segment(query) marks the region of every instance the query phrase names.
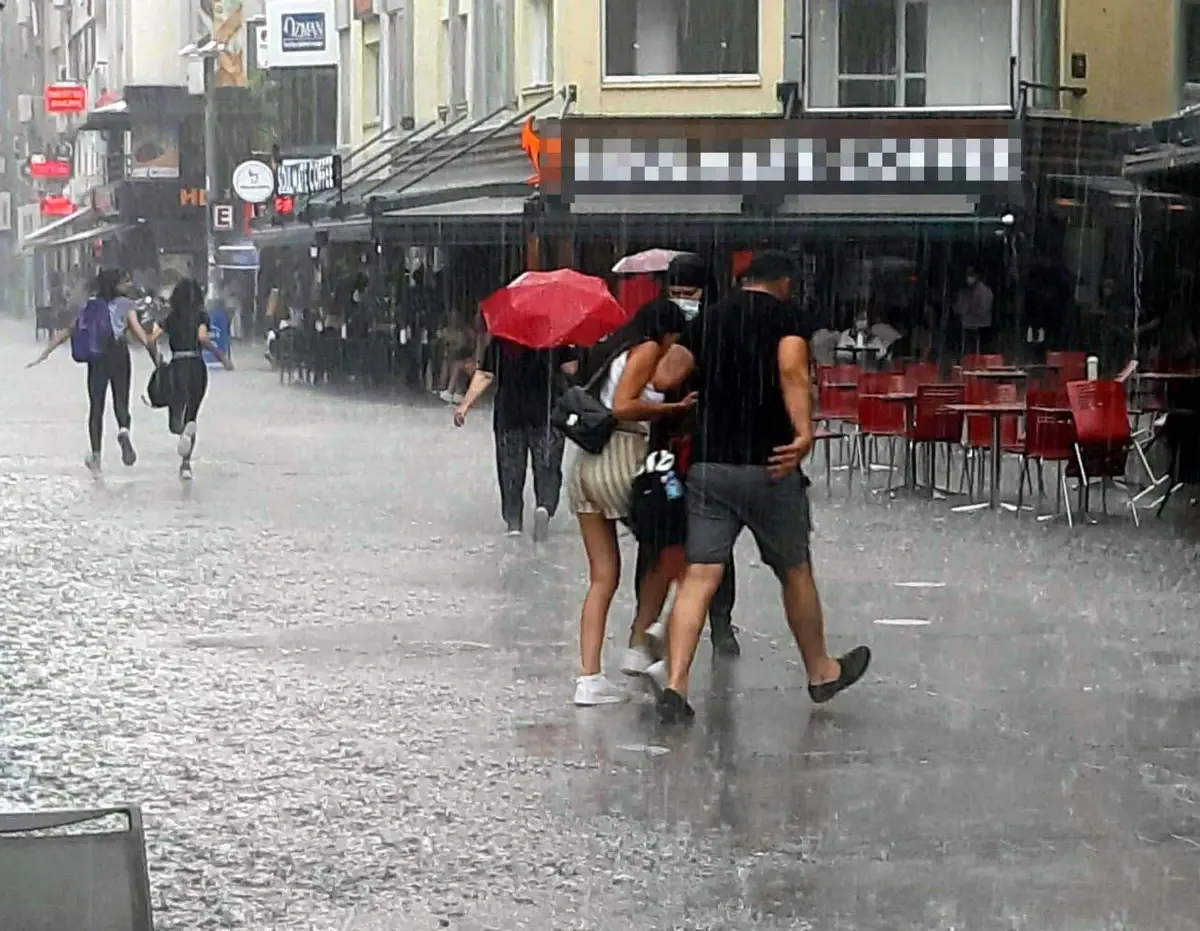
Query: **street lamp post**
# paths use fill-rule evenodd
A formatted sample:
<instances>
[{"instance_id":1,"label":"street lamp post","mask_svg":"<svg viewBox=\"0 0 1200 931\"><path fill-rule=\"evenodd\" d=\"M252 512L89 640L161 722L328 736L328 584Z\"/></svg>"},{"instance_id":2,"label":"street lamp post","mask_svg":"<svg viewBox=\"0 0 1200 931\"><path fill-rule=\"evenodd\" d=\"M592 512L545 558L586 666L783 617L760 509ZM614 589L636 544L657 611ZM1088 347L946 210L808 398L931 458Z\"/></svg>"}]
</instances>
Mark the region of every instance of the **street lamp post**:
<instances>
[{"instance_id":1,"label":"street lamp post","mask_svg":"<svg viewBox=\"0 0 1200 931\"><path fill-rule=\"evenodd\" d=\"M204 133L205 191L206 285L206 296L210 302L215 296L217 253L212 220L212 210L219 197L217 178L217 146L216 129L217 123L215 87L216 83L216 60L227 48L225 44L211 39L201 45L191 44L180 50L180 55L191 60L204 61Z\"/></svg>"}]
</instances>

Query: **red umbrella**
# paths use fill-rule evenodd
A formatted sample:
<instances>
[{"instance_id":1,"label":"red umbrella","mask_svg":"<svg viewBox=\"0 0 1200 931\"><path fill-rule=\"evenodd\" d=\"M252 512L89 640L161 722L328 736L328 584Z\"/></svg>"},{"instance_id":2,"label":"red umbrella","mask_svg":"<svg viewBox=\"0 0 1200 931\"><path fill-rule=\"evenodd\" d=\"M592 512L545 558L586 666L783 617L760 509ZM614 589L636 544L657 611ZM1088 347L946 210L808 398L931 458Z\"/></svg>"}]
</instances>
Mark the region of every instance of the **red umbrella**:
<instances>
[{"instance_id":1,"label":"red umbrella","mask_svg":"<svg viewBox=\"0 0 1200 931\"><path fill-rule=\"evenodd\" d=\"M481 307L490 335L534 349L557 348L567 346L591 346L627 322L628 315L609 290L605 281L570 269L560 269L549 272L526 272L484 300Z\"/></svg>"}]
</instances>

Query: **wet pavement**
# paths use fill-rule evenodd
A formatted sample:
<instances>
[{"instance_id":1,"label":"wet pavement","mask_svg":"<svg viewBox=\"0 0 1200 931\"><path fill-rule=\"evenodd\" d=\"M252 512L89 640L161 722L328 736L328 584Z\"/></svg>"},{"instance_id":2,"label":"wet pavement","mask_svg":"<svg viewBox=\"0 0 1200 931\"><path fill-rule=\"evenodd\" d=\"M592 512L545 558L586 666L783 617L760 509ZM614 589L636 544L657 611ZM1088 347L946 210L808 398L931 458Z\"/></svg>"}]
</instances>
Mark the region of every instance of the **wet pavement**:
<instances>
[{"instance_id":1,"label":"wet pavement","mask_svg":"<svg viewBox=\"0 0 1200 931\"><path fill-rule=\"evenodd\" d=\"M64 352L36 371L20 368L36 352L25 328L0 327L0 603L0 807L84 805L131 799L145 805L154 903L159 929L817 929L1098 931L1102 929L1200 929L1195 890L1200 879L1200 549L1175 527L1117 520L1079 529L984 513L952 514L946 504L817 489L815 551L833 648L870 641L876 660L863 684L818 711L810 705L769 574L746 546L734 621L743 629L743 658L716 665L703 645L693 688L698 719L687 733L660 732L644 703L579 711L569 705L584 562L572 525L561 515L546 546L500 537L487 413L454 432L444 406L341 397L283 385L249 358L237 373L215 373L201 424L194 485L181 487L163 415L134 403L139 465L126 471L110 445L100 482L85 474L84 379ZM611 625L621 641L632 609L625 595Z\"/></svg>"}]
</instances>

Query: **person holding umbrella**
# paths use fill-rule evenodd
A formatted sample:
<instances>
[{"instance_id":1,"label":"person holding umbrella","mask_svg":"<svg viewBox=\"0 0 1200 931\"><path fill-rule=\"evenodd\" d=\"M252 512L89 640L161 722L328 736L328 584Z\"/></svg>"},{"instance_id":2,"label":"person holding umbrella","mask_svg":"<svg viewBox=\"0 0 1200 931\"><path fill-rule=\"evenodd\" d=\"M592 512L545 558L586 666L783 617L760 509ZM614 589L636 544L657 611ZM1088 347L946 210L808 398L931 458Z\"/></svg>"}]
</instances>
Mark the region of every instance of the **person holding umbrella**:
<instances>
[{"instance_id":1,"label":"person holding umbrella","mask_svg":"<svg viewBox=\"0 0 1200 931\"><path fill-rule=\"evenodd\" d=\"M502 518L510 537L523 533L524 489L528 463L532 459L535 503L534 541L543 542L560 501L565 438L551 426L550 415L566 376L577 366L576 346L590 346L625 323L625 314L601 280L566 269L549 272L526 272L481 303L488 334L465 396L454 410L454 424L462 427L470 410L494 381L496 388L493 422Z\"/></svg>"}]
</instances>

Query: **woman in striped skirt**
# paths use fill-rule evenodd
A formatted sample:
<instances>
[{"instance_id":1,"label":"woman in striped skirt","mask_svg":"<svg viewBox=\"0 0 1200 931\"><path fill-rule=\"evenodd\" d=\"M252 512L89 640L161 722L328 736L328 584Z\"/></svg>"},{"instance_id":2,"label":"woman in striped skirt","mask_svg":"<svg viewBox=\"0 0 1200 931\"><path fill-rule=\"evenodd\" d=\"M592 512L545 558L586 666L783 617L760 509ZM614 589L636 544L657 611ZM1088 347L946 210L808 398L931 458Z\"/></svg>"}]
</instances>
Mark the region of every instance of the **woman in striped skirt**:
<instances>
[{"instance_id":1,"label":"woman in striped skirt","mask_svg":"<svg viewBox=\"0 0 1200 931\"><path fill-rule=\"evenodd\" d=\"M648 385L663 354L677 340L686 320L681 309L670 300L658 299L643 307L628 325L604 343L610 347L630 346L614 355L598 347L609 368L598 397L611 410L619 425L604 449L597 455L580 451L568 485L569 501L578 521L588 559L590 583L582 608L580 634L581 668L576 684L574 704L588 706L621 702L626 696L623 689L609 681L601 671L601 657L609 609L619 584L620 564L616 522L628 519L634 479L645 463L651 420L678 415L694 406L694 396L670 404ZM665 592L670 580L666 571L657 567L648 573L643 586L661 586ZM653 619L639 626L635 621L635 639Z\"/></svg>"}]
</instances>

